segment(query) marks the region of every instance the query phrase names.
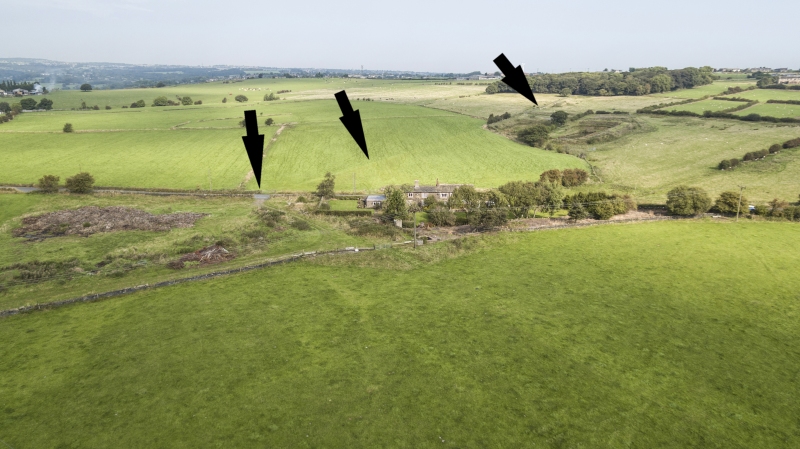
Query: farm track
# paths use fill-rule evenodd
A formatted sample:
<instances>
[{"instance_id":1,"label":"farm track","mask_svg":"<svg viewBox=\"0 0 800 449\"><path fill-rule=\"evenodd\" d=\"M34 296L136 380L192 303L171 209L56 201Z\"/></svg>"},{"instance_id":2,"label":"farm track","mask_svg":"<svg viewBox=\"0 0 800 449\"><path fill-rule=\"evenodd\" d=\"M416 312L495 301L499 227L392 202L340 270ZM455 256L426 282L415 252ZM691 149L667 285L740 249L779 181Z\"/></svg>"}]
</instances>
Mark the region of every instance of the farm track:
<instances>
[{"instance_id":1,"label":"farm track","mask_svg":"<svg viewBox=\"0 0 800 449\"><path fill-rule=\"evenodd\" d=\"M265 160L271 147L277 140L277 139L285 128L292 124L282 124L278 130L274 133L272 137L263 150L262 161ZM241 183L238 188L243 189L246 184L251 180L254 173L252 168L246 175Z\"/></svg>"}]
</instances>

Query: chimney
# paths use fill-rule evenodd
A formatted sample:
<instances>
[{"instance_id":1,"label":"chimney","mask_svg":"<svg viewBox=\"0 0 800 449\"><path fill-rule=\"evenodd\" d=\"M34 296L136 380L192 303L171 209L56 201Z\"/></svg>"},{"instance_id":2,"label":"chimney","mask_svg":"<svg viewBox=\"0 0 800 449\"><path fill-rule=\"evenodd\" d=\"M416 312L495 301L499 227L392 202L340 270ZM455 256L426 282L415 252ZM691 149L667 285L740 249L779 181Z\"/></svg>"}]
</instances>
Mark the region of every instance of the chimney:
<instances>
[{"instance_id":1,"label":"chimney","mask_svg":"<svg viewBox=\"0 0 800 449\"><path fill-rule=\"evenodd\" d=\"M415 188L419 188L419 180L415 180L414 183Z\"/></svg>"},{"instance_id":2,"label":"chimney","mask_svg":"<svg viewBox=\"0 0 800 449\"><path fill-rule=\"evenodd\" d=\"M441 184L439 184L438 176L436 179L436 185L437 187Z\"/></svg>"}]
</instances>

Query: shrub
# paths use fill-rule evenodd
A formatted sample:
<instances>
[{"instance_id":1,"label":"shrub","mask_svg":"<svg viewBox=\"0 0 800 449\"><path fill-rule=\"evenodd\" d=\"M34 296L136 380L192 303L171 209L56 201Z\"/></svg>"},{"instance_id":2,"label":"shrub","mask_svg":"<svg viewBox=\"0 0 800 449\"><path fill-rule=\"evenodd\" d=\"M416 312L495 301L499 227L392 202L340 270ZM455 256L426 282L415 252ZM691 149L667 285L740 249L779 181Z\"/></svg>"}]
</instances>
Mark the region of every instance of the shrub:
<instances>
[{"instance_id":1,"label":"shrub","mask_svg":"<svg viewBox=\"0 0 800 449\"><path fill-rule=\"evenodd\" d=\"M769 210L768 209L765 205L756 205L754 210L754 214L757 215L764 216L768 215Z\"/></svg>"},{"instance_id":2,"label":"shrub","mask_svg":"<svg viewBox=\"0 0 800 449\"><path fill-rule=\"evenodd\" d=\"M492 114L488 117L487 124L491 124L507 119L511 117L510 113L506 112L505 113L501 115L495 116Z\"/></svg>"},{"instance_id":3,"label":"shrub","mask_svg":"<svg viewBox=\"0 0 800 449\"><path fill-rule=\"evenodd\" d=\"M11 112L11 107L9 103L5 102L0 102L0 112L7 114Z\"/></svg>"},{"instance_id":4,"label":"shrub","mask_svg":"<svg viewBox=\"0 0 800 449\"><path fill-rule=\"evenodd\" d=\"M280 211L273 210L267 209L258 209L253 212L259 220L264 224L269 227L274 227L283 219L284 213Z\"/></svg>"},{"instance_id":5,"label":"shrub","mask_svg":"<svg viewBox=\"0 0 800 449\"><path fill-rule=\"evenodd\" d=\"M588 172L582 169L566 169L561 172L561 182L564 187L570 187L579 186L583 184L587 181L589 176Z\"/></svg>"},{"instance_id":6,"label":"shrub","mask_svg":"<svg viewBox=\"0 0 800 449\"><path fill-rule=\"evenodd\" d=\"M438 205L427 212L430 223L436 226L453 226L456 222L456 218L453 212L448 208L444 206Z\"/></svg>"},{"instance_id":7,"label":"shrub","mask_svg":"<svg viewBox=\"0 0 800 449\"><path fill-rule=\"evenodd\" d=\"M63 132L66 133L71 133L74 131L73 126L71 123L66 123L63 128Z\"/></svg>"},{"instance_id":8,"label":"shrub","mask_svg":"<svg viewBox=\"0 0 800 449\"><path fill-rule=\"evenodd\" d=\"M438 202L435 196L433 195L429 195L424 199L423 204L423 208L426 212L427 211L434 207Z\"/></svg>"},{"instance_id":9,"label":"shrub","mask_svg":"<svg viewBox=\"0 0 800 449\"><path fill-rule=\"evenodd\" d=\"M97 105L95 105L91 108L94 110L100 110L99 106Z\"/></svg>"},{"instance_id":10,"label":"shrub","mask_svg":"<svg viewBox=\"0 0 800 449\"><path fill-rule=\"evenodd\" d=\"M796 138L785 142L782 144L783 149L787 149L794 148L800 146L800 138Z\"/></svg>"},{"instance_id":11,"label":"shrub","mask_svg":"<svg viewBox=\"0 0 800 449\"><path fill-rule=\"evenodd\" d=\"M780 144L772 144L774 145L770 146L768 150L770 154L774 154L779 152L782 148L782 145Z\"/></svg>"},{"instance_id":12,"label":"shrub","mask_svg":"<svg viewBox=\"0 0 800 449\"><path fill-rule=\"evenodd\" d=\"M190 98L192 97L185 96L181 98L181 104L185 106L192 105L194 104L194 101Z\"/></svg>"},{"instance_id":13,"label":"shrub","mask_svg":"<svg viewBox=\"0 0 800 449\"><path fill-rule=\"evenodd\" d=\"M25 98L20 101L20 104L24 110L32 110L36 109L36 107L37 101L32 98Z\"/></svg>"},{"instance_id":14,"label":"shrub","mask_svg":"<svg viewBox=\"0 0 800 449\"><path fill-rule=\"evenodd\" d=\"M58 192L59 186L60 177L52 175L44 175L38 182L37 187L39 187L40 191L44 193L54 193Z\"/></svg>"},{"instance_id":15,"label":"shrub","mask_svg":"<svg viewBox=\"0 0 800 449\"><path fill-rule=\"evenodd\" d=\"M302 231L310 230L311 228L310 224L308 222L301 220L295 220L289 225L293 228Z\"/></svg>"},{"instance_id":16,"label":"shrub","mask_svg":"<svg viewBox=\"0 0 800 449\"><path fill-rule=\"evenodd\" d=\"M227 101L227 97L224 97L222 101L222 103L226 103Z\"/></svg>"},{"instance_id":17,"label":"shrub","mask_svg":"<svg viewBox=\"0 0 800 449\"><path fill-rule=\"evenodd\" d=\"M273 93L271 92L267 94L263 97L264 102L265 101L271 101L280 100L280 98ZM243 100L246 101L246 100L247 99Z\"/></svg>"},{"instance_id":18,"label":"shrub","mask_svg":"<svg viewBox=\"0 0 800 449\"><path fill-rule=\"evenodd\" d=\"M298 203L306 203L307 201L307 199L302 195L296 199L297 204Z\"/></svg>"},{"instance_id":19,"label":"shrub","mask_svg":"<svg viewBox=\"0 0 800 449\"><path fill-rule=\"evenodd\" d=\"M108 110L112 109L112 107L107 105L106 104L105 109Z\"/></svg>"},{"instance_id":20,"label":"shrub","mask_svg":"<svg viewBox=\"0 0 800 449\"><path fill-rule=\"evenodd\" d=\"M547 126L543 125L533 125L518 132L517 136L519 140L533 147L542 147L549 137L549 130Z\"/></svg>"},{"instance_id":21,"label":"shrub","mask_svg":"<svg viewBox=\"0 0 800 449\"><path fill-rule=\"evenodd\" d=\"M722 170L726 170L731 168L731 164L729 160L723 160L719 163L718 168L718 169Z\"/></svg>"},{"instance_id":22,"label":"shrub","mask_svg":"<svg viewBox=\"0 0 800 449\"><path fill-rule=\"evenodd\" d=\"M666 203L667 209L671 214L676 215L688 216L695 215L706 212L710 209L712 202L705 190L696 187L680 186L669 191L667 195L668 198Z\"/></svg>"},{"instance_id":23,"label":"shrub","mask_svg":"<svg viewBox=\"0 0 800 449\"><path fill-rule=\"evenodd\" d=\"M202 102L202 100L196 100L198 101L194 101L194 105L200 105L204 104Z\"/></svg>"},{"instance_id":24,"label":"shrub","mask_svg":"<svg viewBox=\"0 0 800 449\"><path fill-rule=\"evenodd\" d=\"M504 225L508 222L508 216L506 210L495 208L483 208L477 213L470 216L469 223L473 228L480 230L490 230L496 227Z\"/></svg>"},{"instance_id":25,"label":"shrub","mask_svg":"<svg viewBox=\"0 0 800 449\"><path fill-rule=\"evenodd\" d=\"M265 125L267 126L271 126L274 122L273 118L269 118L265 121Z\"/></svg>"},{"instance_id":26,"label":"shrub","mask_svg":"<svg viewBox=\"0 0 800 449\"><path fill-rule=\"evenodd\" d=\"M747 209L748 199L742 195L740 203L740 193L729 191L725 191L720 194L714 205L715 210L721 213L728 213L733 214L737 212L737 210L741 212Z\"/></svg>"},{"instance_id":27,"label":"shrub","mask_svg":"<svg viewBox=\"0 0 800 449\"><path fill-rule=\"evenodd\" d=\"M563 126L567 121L568 117L568 113L567 113L563 111L557 111L550 115L551 122L555 125L558 126Z\"/></svg>"},{"instance_id":28,"label":"shrub","mask_svg":"<svg viewBox=\"0 0 800 449\"><path fill-rule=\"evenodd\" d=\"M558 183L562 183L562 172L557 169L551 169L541 173L540 178L540 182Z\"/></svg>"},{"instance_id":29,"label":"shrub","mask_svg":"<svg viewBox=\"0 0 800 449\"><path fill-rule=\"evenodd\" d=\"M154 107L161 107L169 105L170 101L166 96L159 96L154 99L152 105Z\"/></svg>"},{"instance_id":30,"label":"shrub","mask_svg":"<svg viewBox=\"0 0 800 449\"><path fill-rule=\"evenodd\" d=\"M239 102L244 102L248 101L248 98L246 96L242 95L237 95L235 98L236 101Z\"/></svg>"},{"instance_id":31,"label":"shrub","mask_svg":"<svg viewBox=\"0 0 800 449\"><path fill-rule=\"evenodd\" d=\"M95 181L92 175L86 172L82 172L77 174L72 177L66 179L65 186L69 192L82 194L90 192L92 188Z\"/></svg>"},{"instance_id":32,"label":"shrub","mask_svg":"<svg viewBox=\"0 0 800 449\"><path fill-rule=\"evenodd\" d=\"M568 212L569 217L574 220L580 220L588 218L589 214L585 207L581 204L577 202L570 204Z\"/></svg>"},{"instance_id":33,"label":"shrub","mask_svg":"<svg viewBox=\"0 0 800 449\"><path fill-rule=\"evenodd\" d=\"M740 164L740 160L736 158L732 158L734 159L730 159L729 163L730 161L731 168L734 168Z\"/></svg>"},{"instance_id":34,"label":"shrub","mask_svg":"<svg viewBox=\"0 0 800 449\"><path fill-rule=\"evenodd\" d=\"M130 108L141 108L146 106L146 105L144 100L139 100L131 104Z\"/></svg>"}]
</instances>

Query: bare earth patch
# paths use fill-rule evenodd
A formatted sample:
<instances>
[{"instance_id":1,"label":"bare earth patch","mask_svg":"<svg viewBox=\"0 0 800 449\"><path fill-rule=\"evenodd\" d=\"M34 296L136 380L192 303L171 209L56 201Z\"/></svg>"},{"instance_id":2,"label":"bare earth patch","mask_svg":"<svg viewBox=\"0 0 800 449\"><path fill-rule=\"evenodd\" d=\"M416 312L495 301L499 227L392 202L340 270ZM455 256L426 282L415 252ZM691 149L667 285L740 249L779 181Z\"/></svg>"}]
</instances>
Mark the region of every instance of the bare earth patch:
<instances>
[{"instance_id":1,"label":"bare earth patch","mask_svg":"<svg viewBox=\"0 0 800 449\"><path fill-rule=\"evenodd\" d=\"M196 221L207 214L197 213L176 213L155 215L138 209L115 206L100 208L93 205L72 210L62 210L22 219L22 226L12 231L13 236L38 240L50 237L69 235L89 236L96 233L135 230L160 231L167 231L173 228L183 228L192 227Z\"/></svg>"}]
</instances>

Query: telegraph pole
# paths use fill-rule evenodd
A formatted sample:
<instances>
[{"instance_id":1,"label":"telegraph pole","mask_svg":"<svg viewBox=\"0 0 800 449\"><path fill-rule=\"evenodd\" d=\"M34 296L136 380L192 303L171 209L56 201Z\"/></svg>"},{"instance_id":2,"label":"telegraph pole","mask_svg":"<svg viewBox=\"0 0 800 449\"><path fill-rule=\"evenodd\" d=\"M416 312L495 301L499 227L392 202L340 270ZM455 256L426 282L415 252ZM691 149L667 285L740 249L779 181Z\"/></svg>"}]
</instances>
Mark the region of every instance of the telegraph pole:
<instances>
[{"instance_id":1,"label":"telegraph pole","mask_svg":"<svg viewBox=\"0 0 800 449\"><path fill-rule=\"evenodd\" d=\"M414 214L414 249L416 249L417 245L417 231L416 218L417 214L415 209Z\"/></svg>"},{"instance_id":2,"label":"telegraph pole","mask_svg":"<svg viewBox=\"0 0 800 449\"><path fill-rule=\"evenodd\" d=\"M741 203L743 195L743 190L747 187L745 186L740 185L740 197L737 206L737 211L736 222L738 222L740 210L741 208Z\"/></svg>"}]
</instances>

